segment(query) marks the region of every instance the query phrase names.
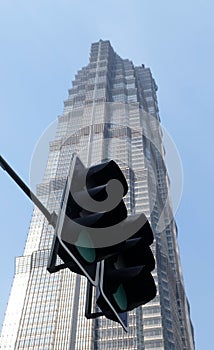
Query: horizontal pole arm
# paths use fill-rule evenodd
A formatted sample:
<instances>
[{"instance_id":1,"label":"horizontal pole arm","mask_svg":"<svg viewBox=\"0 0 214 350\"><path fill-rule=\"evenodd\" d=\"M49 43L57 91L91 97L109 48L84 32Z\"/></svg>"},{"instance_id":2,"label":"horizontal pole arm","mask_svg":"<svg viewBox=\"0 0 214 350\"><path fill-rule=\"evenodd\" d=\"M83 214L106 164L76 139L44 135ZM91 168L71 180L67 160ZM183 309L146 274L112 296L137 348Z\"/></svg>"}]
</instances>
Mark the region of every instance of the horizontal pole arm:
<instances>
[{"instance_id":1,"label":"horizontal pole arm","mask_svg":"<svg viewBox=\"0 0 214 350\"><path fill-rule=\"evenodd\" d=\"M0 156L0 165L10 176L25 193L31 200L40 210L44 215L47 219L50 224L54 227L55 227L56 218L56 214L54 213L51 214L47 209L36 196L22 180L16 173L3 158L4 157Z\"/></svg>"}]
</instances>

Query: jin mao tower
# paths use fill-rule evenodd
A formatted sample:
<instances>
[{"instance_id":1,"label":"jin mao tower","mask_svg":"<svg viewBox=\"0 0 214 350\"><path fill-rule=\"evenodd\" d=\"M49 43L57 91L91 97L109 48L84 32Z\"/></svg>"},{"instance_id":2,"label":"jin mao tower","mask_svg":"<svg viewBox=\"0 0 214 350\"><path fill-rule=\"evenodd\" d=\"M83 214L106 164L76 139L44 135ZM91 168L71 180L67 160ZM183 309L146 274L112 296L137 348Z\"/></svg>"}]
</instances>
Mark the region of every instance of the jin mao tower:
<instances>
[{"instance_id":1,"label":"jin mao tower","mask_svg":"<svg viewBox=\"0 0 214 350\"><path fill-rule=\"evenodd\" d=\"M135 67L130 59L122 59L114 50L109 41L101 41L92 44L89 63L77 72L67 99L64 103L64 111L58 118L56 137L51 143L47 165L42 183L37 185L37 196L49 210L58 212L73 152L77 152L84 165L89 166L112 158L119 164L127 179L129 190L125 200L129 213L144 213L150 221L155 238L152 249L156 257L156 268L153 274L157 287L157 297L149 303L129 313L129 330L126 334L120 325L103 317L88 321L84 316L86 285L86 279L65 269L53 274L47 273L47 263L53 239L53 229L37 208L35 207L23 256L17 257L14 279L0 339L0 349L33 350L82 350L127 349L190 350L194 349L194 342L188 302L185 294L177 241L177 227L172 215L169 192L169 180L164 159L164 150L156 92L157 86L149 68L143 65Z\"/></svg>"}]
</instances>

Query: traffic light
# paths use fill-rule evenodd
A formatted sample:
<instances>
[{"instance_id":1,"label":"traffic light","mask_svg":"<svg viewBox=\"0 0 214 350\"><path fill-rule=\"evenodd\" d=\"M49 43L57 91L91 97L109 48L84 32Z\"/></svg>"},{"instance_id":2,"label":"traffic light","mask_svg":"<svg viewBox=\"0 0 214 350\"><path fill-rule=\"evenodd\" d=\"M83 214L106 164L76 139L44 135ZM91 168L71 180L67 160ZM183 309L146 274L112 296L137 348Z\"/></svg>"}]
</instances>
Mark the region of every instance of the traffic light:
<instances>
[{"instance_id":1,"label":"traffic light","mask_svg":"<svg viewBox=\"0 0 214 350\"><path fill-rule=\"evenodd\" d=\"M97 304L102 313L91 313L89 306L86 313L90 319L102 315L114 321L120 322L124 329L127 330L127 312L152 300L156 295L156 287L151 272L155 266L155 261L150 247L154 239L152 230L145 214L127 216L127 210L123 198L127 194L128 186L125 178L119 166L112 160L91 167L86 169L79 158L74 154L62 201L61 209L58 216L52 250L48 264L48 271L52 273L62 268L68 268L75 273L86 276L91 286L97 287ZM64 263L56 265L57 255ZM87 306L91 305L90 299Z\"/></svg>"},{"instance_id":2,"label":"traffic light","mask_svg":"<svg viewBox=\"0 0 214 350\"><path fill-rule=\"evenodd\" d=\"M62 268L68 267L73 272L86 276L93 285L98 285L98 274L97 263L100 261L117 253L124 243L124 242L109 246L102 245L108 238L106 234L106 228L116 225L127 217L127 210L123 200L128 190L128 186L125 177L117 164L112 160L91 167L87 169L76 155L74 155L63 197L61 209L58 218L55 231L55 238L48 266L49 272L54 272ZM62 259L63 264L56 266L56 254Z\"/></svg>"},{"instance_id":3,"label":"traffic light","mask_svg":"<svg viewBox=\"0 0 214 350\"><path fill-rule=\"evenodd\" d=\"M156 295L156 287L151 272L155 267L155 262L153 254L150 247L153 241L153 233L149 223L144 214L141 214L141 220L146 223L132 236L126 240L119 253L106 259L101 263L100 294L97 300L97 304L105 316L110 319L121 323L121 317L120 315L132 310L137 307L146 303L153 299ZM133 223L135 216L131 216L124 221L124 225L130 225L130 221Z\"/></svg>"}]
</instances>

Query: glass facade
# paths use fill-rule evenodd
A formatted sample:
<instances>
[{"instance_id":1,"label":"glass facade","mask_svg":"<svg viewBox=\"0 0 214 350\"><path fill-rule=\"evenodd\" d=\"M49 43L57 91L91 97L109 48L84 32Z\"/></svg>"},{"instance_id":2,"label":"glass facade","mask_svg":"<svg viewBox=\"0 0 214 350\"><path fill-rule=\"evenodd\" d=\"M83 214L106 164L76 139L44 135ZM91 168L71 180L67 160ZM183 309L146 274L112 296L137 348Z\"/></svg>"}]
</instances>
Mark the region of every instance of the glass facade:
<instances>
[{"instance_id":1,"label":"glass facade","mask_svg":"<svg viewBox=\"0 0 214 350\"><path fill-rule=\"evenodd\" d=\"M53 229L36 207L34 211L23 256L16 258L16 270L0 339L0 349L69 350L153 349L164 350L194 350L193 330L191 323L188 302L185 294L177 242L177 228L172 216L169 193L169 181L164 161L164 151L156 93L157 87L149 68L143 66L135 67L130 60L120 58L113 49L109 41L101 41L92 44L89 64L77 72L67 99L64 103L64 112L58 119L58 125L55 139L50 144L50 151L43 182L37 186L37 196L49 210L58 212L62 194L69 168L72 154L75 150L86 167L108 159L113 159L118 162L127 179L129 191L125 199L129 214L144 212L150 221L156 238L152 248L156 258L156 268L153 274L158 290L156 298L149 303L129 313L129 330L126 334L120 325L103 317L87 321L84 315L85 311L86 279L66 269L50 275L46 270L53 238Z\"/></svg>"}]
</instances>

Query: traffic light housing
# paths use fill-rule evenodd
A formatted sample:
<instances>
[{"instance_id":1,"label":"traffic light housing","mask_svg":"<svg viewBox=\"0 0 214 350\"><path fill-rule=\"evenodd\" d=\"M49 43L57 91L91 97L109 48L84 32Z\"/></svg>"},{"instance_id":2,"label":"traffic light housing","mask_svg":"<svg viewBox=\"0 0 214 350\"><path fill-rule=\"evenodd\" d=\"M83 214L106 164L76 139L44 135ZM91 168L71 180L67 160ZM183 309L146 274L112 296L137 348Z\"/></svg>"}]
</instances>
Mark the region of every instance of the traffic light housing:
<instances>
[{"instance_id":1,"label":"traffic light housing","mask_svg":"<svg viewBox=\"0 0 214 350\"><path fill-rule=\"evenodd\" d=\"M155 260L150 247L153 241L153 233L149 223L144 214L141 214L142 219L145 223L136 233L126 240L119 253L102 261L101 267L100 290L100 294L97 300L97 304L107 318L121 323L121 319L120 314L128 312L141 305L145 304L151 300L156 296L156 287L151 272L155 267ZM129 220L133 221L133 215L124 220L124 225L129 225Z\"/></svg>"},{"instance_id":2,"label":"traffic light housing","mask_svg":"<svg viewBox=\"0 0 214 350\"><path fill-rule=\"evenodd\" d=\"M55 231L55 236L52 249L52 253L49 260L48 267L49 272L54 272L62 268L68 267L73 272L86 276L92 285L98 285L98 274L97 263L100 261L116 254L124 242L109 246L102 247L102 231L108 227L116 225L122 221L127 217L127 210L123 200L128 190L128 186L125 177L117 164L112 160L91 167L87 169L76 155L74 154L62 201L61 209L58 218ZM63 264L56 266L56 258L57 254L62 260Z\"/></svg>"}]
</instances>

